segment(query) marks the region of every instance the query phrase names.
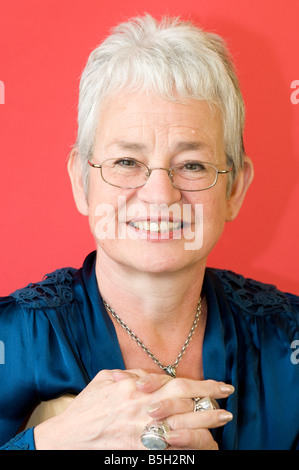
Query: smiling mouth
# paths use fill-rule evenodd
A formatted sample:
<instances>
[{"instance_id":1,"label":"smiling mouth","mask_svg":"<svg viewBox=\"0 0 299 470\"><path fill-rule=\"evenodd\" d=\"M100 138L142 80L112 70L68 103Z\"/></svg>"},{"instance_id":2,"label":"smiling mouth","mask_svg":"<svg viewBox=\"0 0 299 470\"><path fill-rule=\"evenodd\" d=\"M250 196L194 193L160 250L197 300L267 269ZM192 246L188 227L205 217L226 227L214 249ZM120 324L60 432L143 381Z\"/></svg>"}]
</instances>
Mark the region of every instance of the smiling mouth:
<instances>
[{"instance_id":1,"label":"smiling mouth","mask_svg":"<svg viewBox=\"0 0 299 470\"><path fill-rule=\"evenodd\" d=\"M151 233L167 233L175 231L180 230L184 227L184 223L180 221L179 222L165 221L156 222L150 221L130 221L129 225L137 230L140 230L145 231Z\"/></svg>"}]
</instances>

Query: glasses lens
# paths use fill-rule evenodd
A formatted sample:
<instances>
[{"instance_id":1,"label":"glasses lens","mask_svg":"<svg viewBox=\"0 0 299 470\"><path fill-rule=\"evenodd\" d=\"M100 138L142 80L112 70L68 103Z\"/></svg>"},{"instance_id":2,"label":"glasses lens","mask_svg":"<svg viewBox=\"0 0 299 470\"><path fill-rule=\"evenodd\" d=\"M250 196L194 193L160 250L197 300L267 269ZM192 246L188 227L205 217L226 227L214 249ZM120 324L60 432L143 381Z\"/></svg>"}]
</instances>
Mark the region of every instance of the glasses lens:
<instances>
[{"instance_id":1,"label":"glasses lens","mask_svg":"<svg viewBox=\"0 0 299 470\"><path fill-rule=\"evenodd\" d=\"M129 158L124 158L120 159L109 159L102 163L102 176L105 181L110 184L114 186L125 188L136 188L144 185L147 180L147 167L142 163L136 160Z\"/></svg>"},{"instance_id":2,"label":"glasses lens","mask_svg":"<svg viewBox=\"0 0 299 470\"><path fill-rule=\"evenodd\" d=\"M211 164L198 161L187 161L173 167L172 172L172 179L174 186L178 188L178 189L196 191L207 189L215 184L217 177L217 169Z\"/></svg>"}]
</instances>

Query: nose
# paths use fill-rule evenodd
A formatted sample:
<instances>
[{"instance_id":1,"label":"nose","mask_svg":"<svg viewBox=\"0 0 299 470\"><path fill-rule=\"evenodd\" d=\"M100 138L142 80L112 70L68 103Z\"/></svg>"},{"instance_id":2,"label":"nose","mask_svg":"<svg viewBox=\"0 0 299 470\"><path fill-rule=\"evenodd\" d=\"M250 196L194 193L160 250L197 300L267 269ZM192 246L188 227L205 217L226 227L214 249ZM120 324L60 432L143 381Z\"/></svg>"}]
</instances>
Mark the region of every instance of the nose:
<instances>
[{"instance_id":1,"label":"nose","mask_svg":"<svg viewBox=\"0 0 299 470\"><path fill-rule=\"evenodd\" d=\"M169 172L167 168L158 167L152 168L150 170L148 179L145 185L139 189L138 197L144 202L159 204L161 203L165 204L170 205L181 200L181 192L177 189L172 186L171 177L169 176Z\"/></svg>"}]
</instances>

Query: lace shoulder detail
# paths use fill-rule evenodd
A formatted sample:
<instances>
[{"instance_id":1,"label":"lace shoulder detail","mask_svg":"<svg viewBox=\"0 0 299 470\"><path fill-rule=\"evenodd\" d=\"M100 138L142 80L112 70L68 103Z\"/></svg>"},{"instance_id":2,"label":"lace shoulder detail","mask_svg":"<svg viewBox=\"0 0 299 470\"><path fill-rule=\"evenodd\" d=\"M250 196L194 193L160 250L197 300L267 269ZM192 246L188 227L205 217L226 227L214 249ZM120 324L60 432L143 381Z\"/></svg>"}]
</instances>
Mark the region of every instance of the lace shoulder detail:
<instances>
[{"instance_id":1,"label":"lace shoulder detail","mask_svg":"<svg viewBox=\"0 0 299 470\"><path fill-rule=\"evenodd\" d=\"M22 432L13 438L6 444L2 447L0 448L1 452L3 450L29 450L30 447L28 443L22 443L22 439L26 432L27 431L24 431Z\"/></svg>"},{"instance_id":2,"label":"lace shoulder detail","mask_svg":"<svg viewBox=\"0 0 299 470\"><path fill-rule=\"evenodd\" d=\"M35 446L33 434L33 428L30 428L25 430L18 434L14 437L8 442L1 447L0 446L0 451L9 450L35 450Z\"/></svg>"},{"instance_id":3,"label":"lace shoulder detail","mask_svg":"<svg viewBox=\"0 0 299 470\"><path fill-rule=\"evenodd\" d=\"M71 303L73 299L73 291L71 286L73 281L74 272L78 271L74 268L63 268L45 275L42 281L37 283L31 283L24 288L17 290L10 295L22 306L27 306L31 308L50 307L56 307L65 304Z\"/></svg>"},{"instance_id":4,"label":"lace shoulder detail","mask_svg":"<svg viewBox=\"0 0 299 470\"><path fill-rule=\"evenodd\" d=\"M213 269L212 271L217 275L222 285L228 300L233 303L242 308L242 310L255 315L273 314L287 312L290 310L290 306L288 298L286 294L278 290L274 285L266 284L247 278L228 270L223 270Z\"/></svg>"}]
</instances>

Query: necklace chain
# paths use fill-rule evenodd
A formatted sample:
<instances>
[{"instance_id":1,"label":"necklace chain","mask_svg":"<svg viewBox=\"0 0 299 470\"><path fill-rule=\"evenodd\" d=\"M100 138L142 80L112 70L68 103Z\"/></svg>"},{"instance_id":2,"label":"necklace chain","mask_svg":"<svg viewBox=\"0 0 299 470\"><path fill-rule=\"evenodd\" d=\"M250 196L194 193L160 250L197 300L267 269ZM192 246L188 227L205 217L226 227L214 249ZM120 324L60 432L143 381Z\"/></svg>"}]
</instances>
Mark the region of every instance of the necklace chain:
<instances>
[{"instance_id":1,"label":"necklace chain","mask_svg":"<svg viewBox=\"0 0 299 470\"><path fill-rule=\"evenodd\" d=\"M142 348L147 355L162 369L169 375L176 378L176 369L185 352L188 347L193 335L198 322L201 311L201 298L199 298L196 312L194 320L190 331L175 361L172 365L164 366L160 360L150 351L136 335L115 312L103 298L103 302L106 308L111 314L112 316L128 334L137 344L138 346Z\"/></svg>"}]
</instances>

